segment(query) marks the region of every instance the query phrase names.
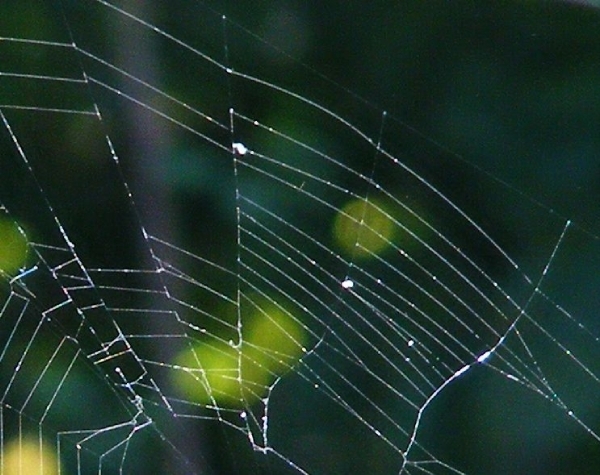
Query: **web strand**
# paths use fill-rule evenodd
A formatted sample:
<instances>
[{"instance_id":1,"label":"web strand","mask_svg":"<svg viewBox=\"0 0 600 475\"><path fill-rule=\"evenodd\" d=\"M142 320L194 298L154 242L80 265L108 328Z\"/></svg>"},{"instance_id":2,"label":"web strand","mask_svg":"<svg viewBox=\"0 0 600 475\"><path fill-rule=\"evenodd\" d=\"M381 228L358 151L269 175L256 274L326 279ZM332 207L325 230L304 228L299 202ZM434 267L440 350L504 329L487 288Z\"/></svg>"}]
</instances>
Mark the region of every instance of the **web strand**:
<instances>
[{"instance_id":1,"label":"web strand","mask_svg":"<svg viewBox=\"0 0 600 475\"><path fill-rule=\"evenodd\" d=\"M455 406L445 398L474 379L495 378L499 400L519 387L598 446L600 431L593 410L572 392L570 376L555 369L563 364L595 392L600 379L596 357L600 344L592 322L564 306L560 278L578 240L597 246L595 235L540 203L478 165L469 165L468 186L490 186L499 200L519 200L517 212L554 233L527 257L505 239L501 229L460 198L450 180L423 164L430 158L404 145L403 136L438 152L449 174L463 169L466 158L304 63L225 15L197 2L188 2L214 30L178 31L167 20L102 0L88 0L76 5L56 4L56 38L0 36L0 47L29 49L35 54L20 63L0 66L0 81L37 92L1 97L0 234L0 300L0 474L16 456L21 470L30 458L52 473L143 473L155 468L166 453L170 461L164 470L212 471L211 444L221 444L229 458L219 470L236 471L249 460L247 473L327 473L337 436L371 454L383 473L471 473L442 450L430 418ZM75 20L83 13L88 20L110 18L152 40L167 64L189 65L197 77L155 76L119 63L101 32ZM144 182L138 174L150 159L136 156L122 121L125 109L169 134L154 182ZM305 86L262 69L288 64ZM367 467L370 462L352 449L331 473L342 473L356 455ZM167 210L182 227L165 231L157 224ZM340 101L358 109L357 115L341 113ZM154 206L160 192L173 207ZM324 99L320 89L336 90L335 100ZM45 59L64 58L64 65L45 65ZM375 123L363 125L375 110Z\"/></svg>"}]
</instances>

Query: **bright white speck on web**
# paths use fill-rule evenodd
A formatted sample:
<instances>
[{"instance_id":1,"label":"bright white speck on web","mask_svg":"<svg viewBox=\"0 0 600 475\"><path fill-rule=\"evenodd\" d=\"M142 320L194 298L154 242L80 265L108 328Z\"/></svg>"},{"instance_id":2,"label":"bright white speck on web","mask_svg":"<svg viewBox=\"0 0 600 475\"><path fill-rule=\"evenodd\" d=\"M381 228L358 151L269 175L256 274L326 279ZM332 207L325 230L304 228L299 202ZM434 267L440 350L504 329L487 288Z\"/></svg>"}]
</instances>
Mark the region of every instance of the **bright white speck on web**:
<instances>
[{"instance_id":1,"label":"bright white speck on web","mask_svg":"<svg viewBox=\"0 0 600 475\"><path fill-rule=\"evenodd\" d=\"M232 144L232 148L235 154L242 156L245 155L248 151L247 147L243 144L239 142L235 142Z\"/></svg>"},{"instance_id":2,"label":"bright white speck on web","mask_svg":"<svg viewBox=\"0 0 600 475\"><path fill-rule=\"evenodd\" d=\"M354 286L354 282L348 278L341 283L342 288L347 289L349 289L353 287Z\"/></svg>"},{"instance_id":3,"label":"bright white speck on web","mask_svg":"<svg viewBox=\"0 0 600 475\"><path fill-rule=\"evenodd\" d=\"M477 358L478 363L482 363L490 357L492 352L491 351L487 351L481 355Z\"/></svg>"}]
</instances>

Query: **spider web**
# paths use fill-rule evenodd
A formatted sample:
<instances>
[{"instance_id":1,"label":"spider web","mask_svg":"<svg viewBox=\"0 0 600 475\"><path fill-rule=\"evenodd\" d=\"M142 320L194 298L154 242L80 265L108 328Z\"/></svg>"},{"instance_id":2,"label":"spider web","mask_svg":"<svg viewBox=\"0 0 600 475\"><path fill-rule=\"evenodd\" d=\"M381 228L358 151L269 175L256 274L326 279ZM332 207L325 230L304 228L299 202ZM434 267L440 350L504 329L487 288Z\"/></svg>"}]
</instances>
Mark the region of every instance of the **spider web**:
<instances>
[{"instance_id":1,"label":"spider web","mask_svg":"<svg viewBox=\"0 0 600 475\"><path fill-rule=\"evenodd\" d=\"M0 309L0 473L312 473L507 473L507 461L476 460L480 445L500 455L518 455L528 443L536 459L558 449L597 458L600 438L597 399L599 349L593 302L593 276L587 274L598 257L597 237L564 212L564 216L443 146L387 111L286 53L274 38L259 35L200 2L171 2L166 6L84 0L63 3L23 2L48 27L35 31L20 24L2 26L0 195L2 286ZM453 440L471 444L461 455ZM541 463L537 474L560 470Z\"/></svg>"}]
</instances>

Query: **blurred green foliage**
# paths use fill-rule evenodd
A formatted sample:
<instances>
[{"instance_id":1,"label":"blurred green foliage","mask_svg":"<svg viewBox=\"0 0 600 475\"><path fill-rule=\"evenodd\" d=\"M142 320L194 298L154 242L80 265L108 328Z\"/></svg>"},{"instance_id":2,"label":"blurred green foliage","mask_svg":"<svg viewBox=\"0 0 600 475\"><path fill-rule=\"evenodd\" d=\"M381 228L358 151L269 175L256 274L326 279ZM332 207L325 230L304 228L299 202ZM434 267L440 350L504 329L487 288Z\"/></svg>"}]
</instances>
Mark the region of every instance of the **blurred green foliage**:
<instances>
[{"instance_id":1,"label":"blurred green foliage","mask_svg":"<svg viewBox=\"0 0 600 475\"><path fill-rule=\"evenodd\" d=\"M0 271L6 274L15 275L25 264L28 256L27 239L18 227L18 224L6 218L0 218L0 242L2 242L2 246L0 246Z\"/></svg>"},{"instance_id":2,"label":"blurred green foliage","mask_svg":"<svg viewBox=\"0 0 600 475\"><path fill-rule=\"evenodd\" d=\"M420 175L440 185L447 196L487 229L530 275L538 275L557 237L556 216L567 217L594 235L600 235L600 131L600 12L583 2L505 1L302 2L294 1L145 1L127 8L144 8L146 15L179 40L240 71L288 89L348 120L395 156L412 164ZM99 87L90 87L103 113L103 132L93 118L12 112L11 121L29 156L35 156L50 199L88 264L125 267L140 260L138 245L139 223L131 211L113 211L123 200L122 178L113 171L103 133L108 133L122 157L134 156L140 147L131 138L133 125L128 121L127 106ZM600 467L600 451L541 398L506 387L492 376L473 377L444 393L428 411L422 441L438 458L468 473L505 474L595 473ZM235 185L250 197L259 197L283 218L305 222L313 216L292 193L283 195L252 172L240 173L235 182L230 163L201 138L191 137L174 124L165 125L171 131L164 149L155 146L160 164L151 183L139 179L141 162L123 160L124 176L140 194L158 195L167 188L169 231L185 249L232 266L237 258ZM343 159L368 174L373 166L373 149L361 149L346 140L347 127L330 120L315 128L302 119L316 111L252 83L225 79L183 47L157 43L151 62L160 88L227 124L230 100L241 110L264 119L265 123ZM396 473L399 457L377 438L359 431L333 407L318 406L295 379L285 380L295 397L273 403L272 409L287 416L273 422L273 433L281 449L307 461L311 473ZM87 1L52 2L16 0L0 3L0 36L69 42L72 36L97 47L112 64L137 51L123 51L123 32L118 33L114 12ZM570 302L576 316L596 314L598 276L595 244L565 246L554 286L559 300ZM81 77L81 68L96 68L85 59L54 47L0 43L1 71ZM29 171L14 167L15 146L4 136L0 160L0 189L16 220L23 215L42 242L56 232L56 225L47 214L32 221L35 190L22 186ZM290 469L255 460L244 448L247 442L221 428L208 430L212 443L205 455L216 473L290 473ZM87 107L91 99L75 91L65 94L64 84L0 77L0 104ZM25 264L26 248L22 236L6 221L0 221L0 270L13 275ZM288 157L291 165L303 159L302 150L254 129L246 136L268 153ZM59 403L58 421L84 417L90 427L113 410L96 403L94 416L75 400ZM258 342L295 360L306 336L298 325L287 320L296 339ZM100 398L103 383L73 370L72 394ZM253 356L256 383L262 388L285 370ZM343 239L347 226L340 223L332 238L334 215L321 220L322 241L348 248ZM590 420L600 420L597 391L581 390L586 402L572 396ZM410 183L398 183L382 172L378 182L395 195L414 197ZM174 361L193 367L207 347L201 344ZM227 346L217 354L236 372L239 353ZM147 201L139 207L143 224L162 214ZM481 251L468 235L455 237L468 254ZM216 282L215 273L190 268L197 282ZM317 175L336 173L331 164L315 162L310 170ZM193 117L194 130L211 135L213 124ZM262 328L246 342L258 341L272 330ZM424 205L436 223L449 219ZM218 388L225 400L241 388ZM281 311L258 325L269 325L284 317ZM207 384L214 389L228 380L221 375ZM222 26L220 14L242 28ZM169 116L179 119L187 113L174 107ZM600 328L595 318L584 318L587 327ZM139 464L139 474L152 467L152 460ZM375 253L382 251L376 242L364 245ZM206 394L186 394L205 404ZM381 222L381 233L388 238L385 220ZM131 325L143 333L143 321ZM382 129L381 111L389 118ZM11 376L0 370L2 381Z\"/></svg>"}]
</instances>

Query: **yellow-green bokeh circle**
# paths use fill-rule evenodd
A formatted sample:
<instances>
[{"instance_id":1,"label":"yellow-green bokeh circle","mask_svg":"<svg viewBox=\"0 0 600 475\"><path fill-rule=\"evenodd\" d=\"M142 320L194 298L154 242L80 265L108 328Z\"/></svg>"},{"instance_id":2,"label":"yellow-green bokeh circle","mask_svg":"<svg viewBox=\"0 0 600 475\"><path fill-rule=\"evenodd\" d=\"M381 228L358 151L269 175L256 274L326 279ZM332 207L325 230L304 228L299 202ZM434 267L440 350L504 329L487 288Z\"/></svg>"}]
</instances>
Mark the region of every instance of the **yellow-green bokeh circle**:
<instances>
[{"instance_id":1,"label":"yellow-green bokeh circle","mask_svg":"<svg viewBox=\"0 0 600 475\"><path fill-rule=\"evenodd\" d=\"M182 351L176 359L176 365L182 368L175 373L175 384L178 389L188 400L204 405L212 405L234 407L243 405L244 401L250 403L261 397L262 390L269 382L267 372L248 358L244 353L243 348L238 348L228 343L217 341L208 342L200 341ZM241 372L239 370L241 360Z\"/></svg>"},{"instance_id":2,"label":"yellow-green bokeh circle","mask_svg":"<svg viewBox=\"0 0 600 475\"><path fill-rule=\"evenodd\" d=\"M17 438L9 440L3 448L2 455L1 465L5 474L34 474L55 475L59 473L58 461L55 450L45 443L40 444L39 440L33 437L27 437L20 439Z\"/></svg>"},{"instance_id":3,"label":"yellow-green bokeh circle","mask_svg":"<svg viewBox=\"0 0 600 475\"><path fill-rule=\"evenodd\" d=\"M249 324L244 334L247 354L257 361L264 367L273 372L279 374L285 372L299 360L305 351L304 347L307 342L307 332L300 322L294 318L292 314L281 307L272 302L262 302L259 309L255 309L249 320Z\"/></svg>"},{"instance_id":4,"label":"yellow-green bokeh circle","mask_svg":"<svg viewBox=\"0 0 600 475\"><path fill-rule=\"evenodd\" d=\"M390 212L383 203L376 200L367 200L357 198L349 201L342 207L335 217L333 225L333 236L336 243L345 254L355 257L365 258L382 253L390 246L394 237L396 227Z\"/></svg>"},{"instance_id":5,"label":"yellow-green bokeh circle","mask_svg":"<svg viewBox=\"0 0 600 475\"><path fill-rule=\"evenodd\" d=\"M244 305L244 311L242 317L242 344L238 345L213 338L199 340L181 350L175 360L176 370L173 383L187 400L206 406L213 405L231 407L241 407L254 403L265 396L269 388L278 377L282 376L297 363L304 353L307 336L306 330L291 314L265 298L259 298L255 306Z\"/></svg>"},{"instance_id":6,"label":"yellow-green bokeh circle","mask_svg":"<svg viewBox=\"0 0 600 475\"><path fill-rule=\"evenodd\" d=\"M15 223L5 218L0 217L0 270L5 273L11 275L18 273L19 269L26 265L27 257L28 253L27 240Z\"/></svg>"}]
</instances>

